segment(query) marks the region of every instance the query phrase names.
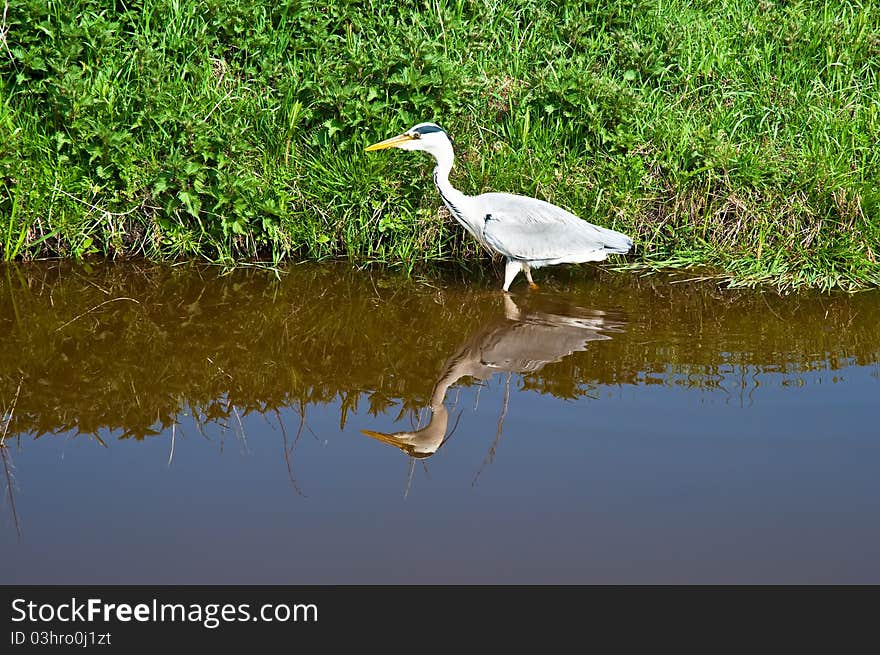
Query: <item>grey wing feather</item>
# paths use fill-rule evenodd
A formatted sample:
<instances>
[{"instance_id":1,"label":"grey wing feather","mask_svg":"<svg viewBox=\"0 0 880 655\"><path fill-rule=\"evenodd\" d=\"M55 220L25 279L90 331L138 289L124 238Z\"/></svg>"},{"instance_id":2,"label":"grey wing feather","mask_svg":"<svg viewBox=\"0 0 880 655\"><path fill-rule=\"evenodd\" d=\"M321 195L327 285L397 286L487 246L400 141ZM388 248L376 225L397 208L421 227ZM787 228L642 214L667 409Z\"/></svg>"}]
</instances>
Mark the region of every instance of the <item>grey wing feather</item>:
<instances>
[{"instance_id":1,"label":"grey wing feather","mask_svg":"<svg viewBox=\"0 0 880 655\"><path fill-rule=\"evenodd\" d=\"M608 253L627 253L632 246L632 241L624 234L592 224L557 206L535 198L503 193L488 193L477 196L487 217L483 235L486 241L501 254L513 259L547 263L578 262L604 259Z\"/></svg>"}]
</instances>

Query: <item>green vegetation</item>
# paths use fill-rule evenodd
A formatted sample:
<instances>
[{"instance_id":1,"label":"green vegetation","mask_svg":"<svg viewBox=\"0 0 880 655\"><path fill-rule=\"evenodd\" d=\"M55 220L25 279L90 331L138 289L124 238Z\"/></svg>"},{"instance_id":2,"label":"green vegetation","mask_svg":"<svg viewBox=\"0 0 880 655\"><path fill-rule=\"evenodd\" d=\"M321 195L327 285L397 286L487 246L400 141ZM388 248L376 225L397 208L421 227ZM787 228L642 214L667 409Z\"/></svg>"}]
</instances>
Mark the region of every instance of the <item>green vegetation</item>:
<instances>
[{"instance_id":1,"label":"green vegetation","mask_svg":"<svg viewBox=\"0 0 880 655\"><path fill-rule=\"evenodd\" d=\"M78 0L23 0L7 5L0 27L0 256L10 258L143 255L153 259L201 258L225 263L346 257L355 263L383 262L406 267L441 261L469 262L478 256L475 246L443 212L430 182L430 158L412 153L364 154L364 146L427 119L441 123L456 139L462 155L452 181L467 193L502 189L547 198L596 223L631 233L639 247L629 266L701 266L735 284L771 283L781 287L857 288L880 284L880 6L852 1L810 2L645 0L572 3L547 1L317 2L310 0Z\"/></svg>"}]
</instances>

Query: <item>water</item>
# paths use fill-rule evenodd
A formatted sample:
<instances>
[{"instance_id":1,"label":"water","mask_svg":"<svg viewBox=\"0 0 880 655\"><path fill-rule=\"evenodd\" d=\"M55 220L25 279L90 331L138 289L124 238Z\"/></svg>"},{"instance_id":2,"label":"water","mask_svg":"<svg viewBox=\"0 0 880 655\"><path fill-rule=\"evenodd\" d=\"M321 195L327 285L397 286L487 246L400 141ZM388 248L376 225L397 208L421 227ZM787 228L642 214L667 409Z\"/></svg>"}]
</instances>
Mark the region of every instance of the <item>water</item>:
<instances>
[{"instance_id":1,"label":"water","mask_svg":"<svg viewBox=\"0 0 880 655\"><path fill-rule=\"evenodd\" d=\"M767 292L718 290L710 284L599 273L587 267L545 272L539 293L500 294L497 279L469 276L417 279L335 265L294 266L279 280L266 271L124 265L52 264L0 267L0 432L4 427L1 583L880 583L880 430L876 421L880 378L880 294L779 296Z\"/></svg>"}]
</instances>

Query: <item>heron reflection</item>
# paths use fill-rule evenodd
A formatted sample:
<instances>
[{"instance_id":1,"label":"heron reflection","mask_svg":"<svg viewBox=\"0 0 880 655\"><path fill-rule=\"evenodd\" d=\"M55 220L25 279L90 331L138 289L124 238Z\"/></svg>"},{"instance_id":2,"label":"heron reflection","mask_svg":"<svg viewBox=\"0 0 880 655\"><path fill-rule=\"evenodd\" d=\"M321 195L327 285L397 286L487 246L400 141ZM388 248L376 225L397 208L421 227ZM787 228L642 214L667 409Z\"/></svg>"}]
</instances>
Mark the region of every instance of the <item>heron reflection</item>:
<instances>
[{"instance_id":1,"label":"heron reflection","mask_svg":"<svg viewBox=\"0 0 880 655\"><path fill-rule=\"evenodd\" d=\"M474 332L444 364L439 378L433 388L427 408L431 414L427 425L417 430L386 433L364 429L363 433L382 442L395 446L412 458L429 458L445 443L455 428L450 429L449 412L445 402L449 389L463 378L469 377L482 381L488 380L497 374L507 373L508 377L502 414L496 441L500 436L501 426L509 397L509 383L511 374L527 374L537 372L548 363L560 361L575 352L585 350L590 342L611 339L609 333L620 332L625 323L620 315L603 311L568 307L562 309L546 306L540 309L522 308L506 293L503 298L504 306L504 317Z\"/></svg>"}]
</instances>

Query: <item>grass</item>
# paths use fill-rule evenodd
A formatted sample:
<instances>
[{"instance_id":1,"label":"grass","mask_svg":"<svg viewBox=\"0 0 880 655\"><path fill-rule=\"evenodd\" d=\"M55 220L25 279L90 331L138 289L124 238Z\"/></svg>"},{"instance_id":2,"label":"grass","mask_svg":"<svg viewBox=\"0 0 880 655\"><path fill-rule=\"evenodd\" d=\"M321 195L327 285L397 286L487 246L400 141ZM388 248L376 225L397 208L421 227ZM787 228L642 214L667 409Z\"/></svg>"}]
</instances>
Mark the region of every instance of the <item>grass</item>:
<instances>
[{"instance_id":1,"label":"grass","mask_svg":"<svg viewBox=\"0 0 880 655\"><path fill-rule=\"evenodd\" d=\"M880 285L880 8L868 2L656 1L573 3L538 1L335 2L246 0L233 6L217 0L23 1L8 6L0 30L0 246L3 259L143 255L155 260L202 259L224 263L339 258L412 268L434 262L471 262L483 255L442 210L430 182L430 158L415 153L364 154L363 147L426 119L439 122L454 136L461 152L452 182L467 193L501 190L534 195L567 207L587 220L627 232L637 241L637 253L617 265L644 269L699 268L730 284L855 289Z\"/></svg>"}]
</instances>

